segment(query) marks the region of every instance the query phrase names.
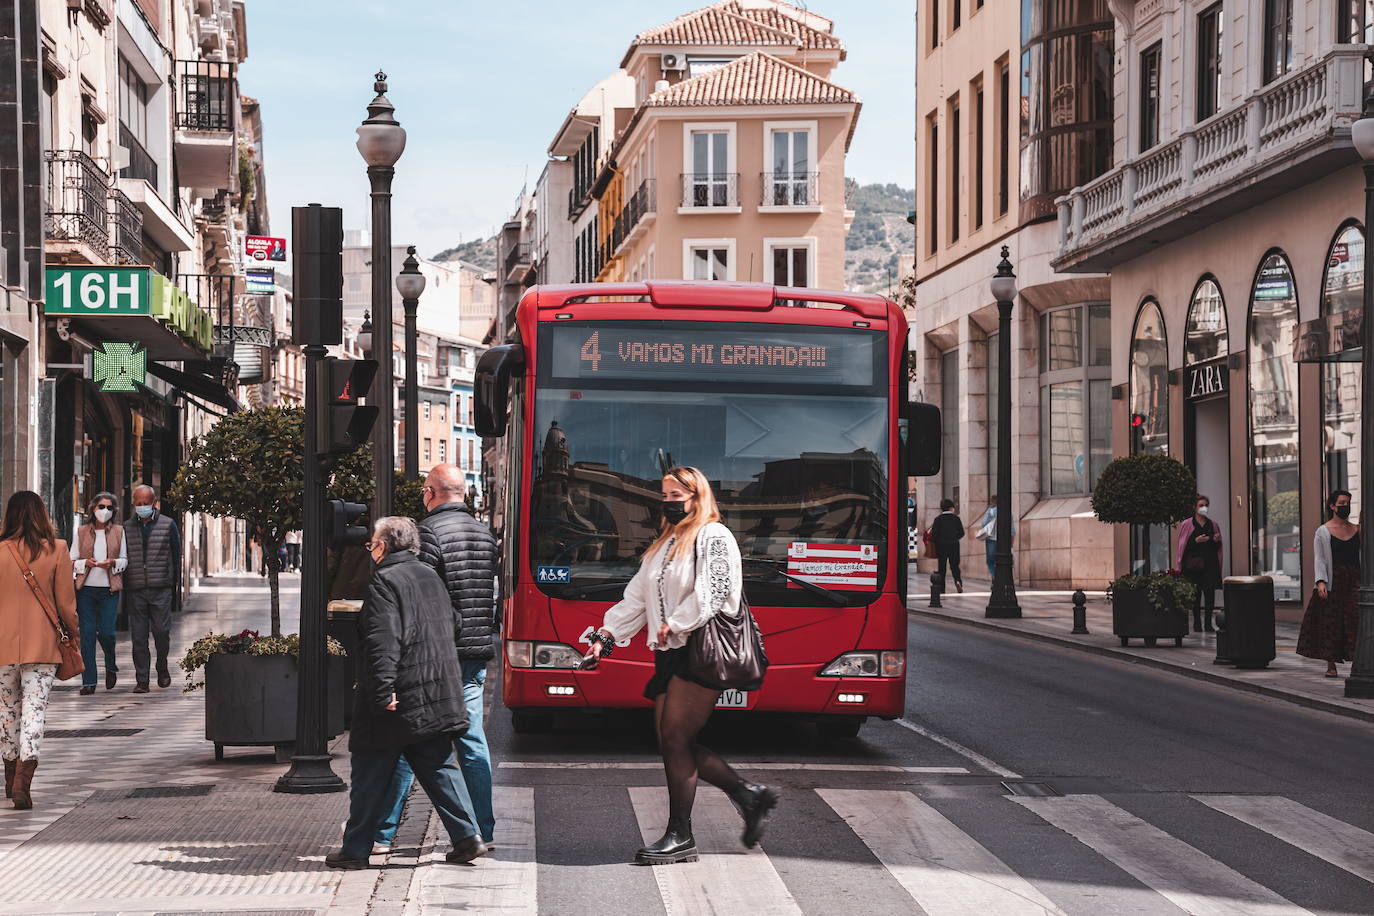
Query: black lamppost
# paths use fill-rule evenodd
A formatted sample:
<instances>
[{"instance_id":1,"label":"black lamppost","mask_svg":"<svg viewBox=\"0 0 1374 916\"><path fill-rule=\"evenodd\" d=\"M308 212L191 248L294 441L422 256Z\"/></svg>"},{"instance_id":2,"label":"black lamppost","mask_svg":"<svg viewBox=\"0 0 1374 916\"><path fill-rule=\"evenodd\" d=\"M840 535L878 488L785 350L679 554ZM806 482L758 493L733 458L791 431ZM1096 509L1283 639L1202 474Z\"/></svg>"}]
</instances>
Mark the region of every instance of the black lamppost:
<instances>
[{"instance_id":1,"label":"black lamppost","mask_svg":"<svg viewBox=\"0 0 1374 916\"><path fill-rule=\"evenodd\" d=\"M985 616L989 618L1020 618L1021 613L1014 586L1011 543L1014 502L1012 497L1011 372L1011 314L1017 292L1016 280L1009 258L1009 247L1002 246L1001 259L990 285L992 295L998 306L999 318L998 351L998 402L997 433L998 443L996 541L993 582Z\"/></svg>"},{"instance_id":2,"label":"black lamppost","mask_svg":"<svg viewBox=\"0 0 1374 916\"><path fill-rule=\"evenodd\" d=\"M408 246L408 255L396 280L396 287L401 296L405 317L405 357L404 406L405 426L404 455L404 472L406 480L415 481L419 479L418 464L418 346L416 320L419 296L423 293L427 280L419 270L415 246Z\"/></svg>"},{"instance_id":3,"label":"black lamppost","mask_svg":"<svg viewBox=\"0 0 1374 916\"><path fill-rule=\"evenodd\" d=\"M391 189L395 165L405 149L406 133L394 117L394 107L387 98L386 73L379 71L373 88L377 95L367 108L369 116L357 129L357 148L366 162L371 188L372 262L372 310L377 316L374 331L373 357L379 364L369 402L379 408L373 435L376 494L372 509L373 519L391 515L393 478L395 460L394 429L394 374L392 370L391 211Z\"/></svg>"},{"instance_id":4,"label":"black lamppost","mask_svg":"<svg viewBox=\"0 0 1374 916\"><path fill-rule=\"evenodd\" d=\"M359 349L365 354L365 358L371 358L371 354L373 339L373 328L370 317L370 311L365 311L363 321L356 336L356 342Z\"/></svg>"},{"instance_id":5,"label":"black lamppost","mask_svg":"<svg viewBox=\"0 0 1374 916\"><path fill-rule=\"evenodd\" d=\"M1365 100L1364 116L1352 126L1352 141L1364 161L1365 189L1365 245L1363 271L1362 364L1361 401L1364 411L1361 425L1360 456L1360 483L1361 521L1374 517L1368 510L1374 493L1374 423L1370 419L1370 411L1374 401L1374 260L1371 260L1368 239L1374 224L1374 95ZM1361 581L1358 598L1359 619L1358 636L1351 672L1345 683L1345 696L1353 698L1374 698L1374 537L1365 537L1361 543Z\"/></svg>"}]
</instances>

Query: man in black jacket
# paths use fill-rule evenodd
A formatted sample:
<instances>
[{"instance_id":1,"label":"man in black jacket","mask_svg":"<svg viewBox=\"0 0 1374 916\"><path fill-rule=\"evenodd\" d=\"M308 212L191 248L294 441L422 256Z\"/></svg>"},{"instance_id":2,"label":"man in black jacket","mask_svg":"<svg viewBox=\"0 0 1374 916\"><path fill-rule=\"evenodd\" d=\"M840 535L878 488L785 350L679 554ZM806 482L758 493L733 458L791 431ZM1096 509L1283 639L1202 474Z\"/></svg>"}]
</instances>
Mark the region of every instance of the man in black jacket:
<instances>
[{"instance_id":1,"label":"man in black jacket","mask_svg":"<svg viewBox=\"0 0 1374 916\"><path fill-rule=\"evenodd\" d=\"M466 863L488 852L480 836L462 775L454 760L453 740L468 728L460 667L452 649L456 633L447 591L432 569L417 559L421 539L413 520L390 516L377 521L369 548L377 563L358 622L360 642L355 661L356 684L350 742L352 778L349 816L341 850L326 857L326 865L338 868L366 868L376 832L391 806L387 790L393 783L402 757L430 799L454 845L446 861Z\"/></svg>"}]
</instances>

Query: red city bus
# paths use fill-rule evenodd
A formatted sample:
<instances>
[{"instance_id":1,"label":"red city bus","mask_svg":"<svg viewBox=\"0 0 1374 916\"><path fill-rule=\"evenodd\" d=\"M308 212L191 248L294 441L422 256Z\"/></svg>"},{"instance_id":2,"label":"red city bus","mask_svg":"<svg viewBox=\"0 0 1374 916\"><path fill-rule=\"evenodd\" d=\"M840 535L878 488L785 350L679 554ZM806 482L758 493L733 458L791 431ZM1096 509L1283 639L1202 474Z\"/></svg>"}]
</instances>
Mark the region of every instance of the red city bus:
<instances>
[{"instance_id":1,"label":"red city bus","mask_svg":"<svg viewBox=\"0 0 1374 916\"><path fill-rule=\"evenodd\" d=\"M726 691L720 707L812 715L831 733L855 735L867 716L893 718L903 714L906 661L906 476L937 473L940 431L935 407L906 403L907 319L884 297L738 283L651 282L531 288L517 307L509 343L484 353L476 372L476 426L482 436L503 437L503 698L518 732L544 731L561 710L649 707L641 695L653 665L643 632L592 671L574 670L588 648L587 635L617 599L658 530L661 476L675 463L698 467L711 479L725 523L737 537L744 564L744 589L765 638L770 665L764 687L753 693Z\"/></svg>"}]
</instances>

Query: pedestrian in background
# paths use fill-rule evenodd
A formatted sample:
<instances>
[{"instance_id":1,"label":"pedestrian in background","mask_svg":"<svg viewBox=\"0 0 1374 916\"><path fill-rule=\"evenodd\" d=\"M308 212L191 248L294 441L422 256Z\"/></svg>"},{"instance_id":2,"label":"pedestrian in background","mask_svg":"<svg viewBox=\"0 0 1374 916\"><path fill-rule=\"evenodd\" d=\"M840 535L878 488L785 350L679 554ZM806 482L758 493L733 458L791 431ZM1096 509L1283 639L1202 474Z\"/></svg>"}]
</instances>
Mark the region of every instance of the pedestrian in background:
<instances>
[{"instance_id":1,"label":"pedestrian in background","mask_svg":"<svg viewBox=\"0 0 1374 916\"><path fill-rule=\"evenodd\" d=\"M301 548L301 532L298 530L288 532L285 536L285 546L287 553L287 563L291 571L295 572L300 570Z\"/></svg>"},{"instance_id":2,"label":"pedestrian in background","mask_svg":"<svg viewBox=\"0 0 1374 916\"><path fill-rule=\"evenodd\" d=\"M931 524L930 531L938 562L938 571L943 591L947 567L952 576L958 592L964 591L960 563L961 541L965 535L964 525L955 512L955 503L949 499L943 499L940 504L941 512Z\"/></svg>"},{"instance_id":3,"label":"pedestrian in background","mask_svg":"<svg viewBox=\"0 0 1374 916\"><path fill-rule=\"evenodd\" d=\"M24 810L32 807L31 785L39 758L49 695L61 658L59 620L69 639L80 639L73 571L68 545L58 537L40 496L30 491L18 491L9 498L0 535L0 755L4 760L6 798L12 798L14 808Z\"/></svg>"},{"instance_id":4,"label":"pedestrian in background","mask_svg":"<svg viewBox=\"0 0 1374 916\"><path fill-rule=\"evenodd\" d=\"M462 470L451 464L440 464L429 470L421 493L428 514L420 524L420 560L435 569L446 586L458 626L456 649L460 664L468 723L467 731L457 739L456 748L464 779L484 844L493 842L495 821L492 797L492 765L483 721L486 666L495 656L495 641L498 631L495 586L498 547L489 529L473 517L466 503L466 483ZM389 852L413 778L403 758L389 791L390 811L375 839L374 853Z\"/></svg>"},{"instance_id":5,"label":"pedestrian in background","mask_svg":"<svg viewBox=\"0 0 1374 916\"><path fill-rule=\"evenodd\" d=\"M80 621L82 658L84 666L80 695L87 696L95 692L97 681L96 647L98 642L104 653L106 690L113 689L117 684L116 630L122 575L128 564L127 544L122 525L112 523L119 503L113 494L101 491L90 501L87 514L90 521L78 528L70 553L76 578L77 608Z\"/></svg>"},{"instance_id":6,"label":"pedestrian in background","mask_svg":"<svg viewBox=\"0 0 1374 916\"><path fill-rule=\"evenodd\" d=\"M124 524L124 537L127 547L128 565L122 578L130 627L136 683L133 693L148 693L150 683L150 659L148 641L151 632L156 650L156 668L159 688L170 687L171 681L168 660L172 611L179 580L181 553L181 537L176 522L158 511L158 495L150 485L138 485L133 492L134 516Z\"/></svg>"},{"instance_id":7,"label":"pedestrian in background","mask_svg":"<svg viewBox=\"0 0 1374 916\"><path fill-rule=\"evenodd\" d=\"M346 822L341 851L326 856L327 866L349 869L366 868L377 830L389 810L387 790L396 775L398 760L405 759L431 801L454 846L446 861L466 863L488 852L480 837L464 781L454 756L454 739L467 729L461 670L455 648L454 616L446 588L434 570L419 560L420 538L416 524L409 518L385 517L377 521L367 546L376 564L358 621L360 642L356 654L354 712L350 733L351 770L350 819Z\"/></svg>"},{"instance_id":8,"label":"pedestrian in background","mask_svg":"<svg viewBox=\"0 0 1374 916\"><path fill-rule=\"evenodd\" d=\"M1205 495L1197 495L1194 515L1182 522L1179 527L1176 552L1177 568L1197 588L1192 617L1193 632L1214 632L1213 622L1215 590L1221 587L1222 538L1218 523L1209 518L1210 502ZM1202 615L1205 607L1205 621Z\"/></svg>"},{"instance_id":9,"label":"pedestrian in background","mask_svg":"<svg viewBox=\"0 0 1374 916\"><path fill-rule=\"evenodd\" d=\"M985 548L985 558L990 580L995 579L995 560L998 543L996 525L998 506L998 496L994 493L989 500L989 505L974 527L975 539L983 541ZM1013 515L1009 536L1009 543L1014 545L1015 527L1015 520Z\"/></svg>"},{"instance_id":10,"label":"pedestrian in background","mask_svg":"<svg viewBox=\"0 0 1374 916\"><path fill-rule=\"evenodd\" d=\"M1351 494L1346 490L1334 490L1328 502L1332 517L1318 528L1314 537L1315 585L1302 621L1296 652L1305 657L1328 661L1325 677L1338 678L1337 664L1352 660L1357 642L1359 616L1357 597L1360 580L1360 527L1350 522Z\"/></svg>"},{"instance_id":11,"label":"pedestrian in background","mask_svg":"<svg viewBox=\"0 0 1374 916\"><path fill-rule=\"evenodd\" d=\"M589 663L593 665L647 626L655 668L643 695L655 704L655 724L668 787L670 819L661 839L638 850L635 861L648 866L698 860L690 819L699 776L726 793L744 819L743 844L750 849L760 841L768 815L778 802L778 790L746 781L718 755L697 741L722 692L694 678L689 669L689 637L718 613L737 618L744 607L740 553L733 534L721 522L716 500L705 474L694 467L675 467L662 479L662 524L658 538L647 548L620 601L606 612L601 628L590 633Z\"/></svg>"}]
</instances>

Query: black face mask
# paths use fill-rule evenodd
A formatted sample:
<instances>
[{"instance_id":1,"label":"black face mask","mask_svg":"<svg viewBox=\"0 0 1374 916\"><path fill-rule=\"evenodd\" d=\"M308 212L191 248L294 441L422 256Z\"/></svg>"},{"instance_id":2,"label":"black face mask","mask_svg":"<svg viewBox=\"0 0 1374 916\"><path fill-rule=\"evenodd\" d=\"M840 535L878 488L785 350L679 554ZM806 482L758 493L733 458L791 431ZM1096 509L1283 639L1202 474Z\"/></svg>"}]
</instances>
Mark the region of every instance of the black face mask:
<instances>
[{"instance_id":1,"label":"black face mask","mask_svg":"<svg viewBox=\"0 0 1374 916\"><path fill-rule=\"evenodd\" d=\"M686 518L687 514L684 501L663 501L661 504L661 510L664 517L669 524L676 525Z\"/></svg>"},{"instance_id":2,"label":"black face mask","mask_svg":"<svg viewBox=\"0 0 1374 916\"><path fill-rule=\"evenodd\" d=\"M1342 519L1348 519L1351 513L1351 508L1349 505L1337 506L1333 508L1336 516Z\"/></svg>"}]
</instances>

